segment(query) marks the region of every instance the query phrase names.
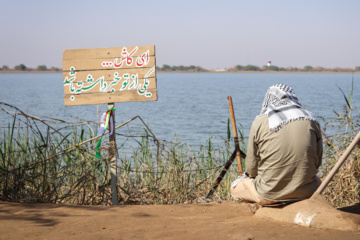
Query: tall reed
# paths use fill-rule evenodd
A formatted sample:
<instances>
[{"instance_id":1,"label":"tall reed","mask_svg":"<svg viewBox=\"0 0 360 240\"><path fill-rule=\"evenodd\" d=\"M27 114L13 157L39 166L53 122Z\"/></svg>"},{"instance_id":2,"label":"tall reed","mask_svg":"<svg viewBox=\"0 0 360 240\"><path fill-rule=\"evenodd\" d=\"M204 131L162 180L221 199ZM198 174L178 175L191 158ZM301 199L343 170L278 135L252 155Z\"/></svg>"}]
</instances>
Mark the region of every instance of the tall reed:
<instances>
[{"instance_id":1,"label":"tall reed","mask_svg":"<svg viewBox=\"0 0 360 240\"><path fill-rule=\"evenodd\" d=\"M341 112L334 111L336 117L333 119L328 121L324 121L323 137L324 139L324 159L322 167L322 174L324 178L327 175L357 134L360 129L358 109L352 102L354 90L354 75L353 77L350 92L348 97L340 87L339 89L343 95L345 103ZM324 195L331 204L336 207L343 207L360 201L360 151L358 148L353 151L344 164L339 170L323 193ZM326 133L329 127L333 130L329 133Z\"/></svg>"},{"instance_id":2,"label":"tall reed","mask_svg":"<svg viewBox=\"0 0 360 240\"><path fill-rule=\"evenodd\" d=\"M111 193L109 165L110 161L108 153L109 143L105 136L101 150L101 160L95 157L97 139L90 141L84 141L92 138L97 127L95 123L80 121L73 123L65 122L58 119L42 119L28 115L15 107L1 102L1 113L12 121L7 126L0 129L3 137L0 138L0 199L11 201L64 203L77 204L111 204ZM210 138L197 150L183 143L176 139L172 142L160 142L145 123L142 129L136 133L117 133L118 144L117 153L119 200L121 204L168 204L186 202L190 202L199 197L205 196L223 166L234 149L229 139L224 139L225 145L215 146ZM235 178L235 165L218 189L216 198L229 199L229 187L231 179Z\"/></svg>"}]
</instances>

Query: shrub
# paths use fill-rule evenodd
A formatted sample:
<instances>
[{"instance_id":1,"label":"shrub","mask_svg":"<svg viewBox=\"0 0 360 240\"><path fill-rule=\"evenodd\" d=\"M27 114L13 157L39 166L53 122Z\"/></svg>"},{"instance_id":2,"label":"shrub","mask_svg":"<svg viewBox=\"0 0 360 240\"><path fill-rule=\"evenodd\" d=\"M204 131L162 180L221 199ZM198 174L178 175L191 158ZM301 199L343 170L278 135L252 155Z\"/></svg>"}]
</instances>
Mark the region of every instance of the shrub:
<instances>
[{"instance_id":1,"label":"shrub","mask_svg":"<svg viewBox=\"0 0 360 240\"><path fill-rule=\"evenodd\" d=\"M47 69L46 65L39 65L37 68L37 70L42 71L46 71Z\"/></svg>"},{"instance_id":2,"label":"shrub","mask_svg":"<svg viewBox=\"0 0 360 240\"><path fill-rule=\"evenodd\" d=\"M23 64L21 64L16 66L13 68L16 70L18 70L24 71L28 68Z\"/></svg>"}]
</instances>

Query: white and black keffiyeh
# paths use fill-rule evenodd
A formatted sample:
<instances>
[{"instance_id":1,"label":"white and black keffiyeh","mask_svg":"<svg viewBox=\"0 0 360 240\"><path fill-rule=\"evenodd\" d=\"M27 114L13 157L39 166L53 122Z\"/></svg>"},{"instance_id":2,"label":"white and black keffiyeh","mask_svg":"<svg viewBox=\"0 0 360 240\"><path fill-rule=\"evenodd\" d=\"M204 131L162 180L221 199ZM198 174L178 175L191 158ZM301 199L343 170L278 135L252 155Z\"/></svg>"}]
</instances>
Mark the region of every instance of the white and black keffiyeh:
<instances>
[{"instance_id":1,"label":"white and black keffiyeh","mask_svg":"<svg viewBox=\"0 0 360 240\"><path fill-rule=\"evenodd\" d=\"M265 96L260 114L261 115L267 115L269 120L269 129L272 131L277 131L284 125L292 121L303 119L311 120L317 122L316 117L309 111L303 108L291 87L284 84L277 84L270 86Z\"/></svg>"}]
</instances>

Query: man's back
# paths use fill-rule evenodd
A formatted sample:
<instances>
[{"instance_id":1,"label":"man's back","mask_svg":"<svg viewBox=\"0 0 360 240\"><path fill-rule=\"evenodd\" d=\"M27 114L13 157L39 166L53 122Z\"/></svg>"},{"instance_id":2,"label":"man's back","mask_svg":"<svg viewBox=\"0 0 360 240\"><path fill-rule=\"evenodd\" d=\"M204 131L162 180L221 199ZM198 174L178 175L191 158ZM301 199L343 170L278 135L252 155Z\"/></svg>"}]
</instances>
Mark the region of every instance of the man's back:
<instances>
[{"instance_id":1,"label":"man's back","mask_svg":"<svg viewBox=\"0 0 360 240\"><path fill-rule=\"evenodd\" d=\"M277 131L270 131L269 128L268 118L265 114L255 119L253 123L249 137L249 144L247 152L246 165L246 171L252 176L256 176L254 183L255 188L259 195L268 200L281 200L302 199L310 196L317 188L316 176L317 170L321 164L322 152L322 144L320 127L315 121L305 120L296 120L284 125Z\"/></svg>"}]
</instances>

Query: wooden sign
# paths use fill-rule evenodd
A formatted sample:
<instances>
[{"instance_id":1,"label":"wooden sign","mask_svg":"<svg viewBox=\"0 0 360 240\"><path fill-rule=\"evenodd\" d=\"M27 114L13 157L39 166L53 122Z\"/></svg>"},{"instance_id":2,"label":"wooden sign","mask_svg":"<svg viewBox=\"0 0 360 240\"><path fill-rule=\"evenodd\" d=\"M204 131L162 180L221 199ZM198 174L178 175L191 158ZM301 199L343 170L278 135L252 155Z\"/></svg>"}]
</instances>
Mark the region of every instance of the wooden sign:
<instances>
[{"instance_id":1,"label":"wooden sign","mask_svg":"<svg viewBox=\"0 0 360 240\"><path fill-rule=\"evenodd\" d=\"M65 106L80 105L98 104L120 102L143 101L156 101L157 99L155 48L154 44L147 46L123 47L107 48L85 49L64 50L63 55L63 72L64 96Z\"/></svg>"}]
</instances>

